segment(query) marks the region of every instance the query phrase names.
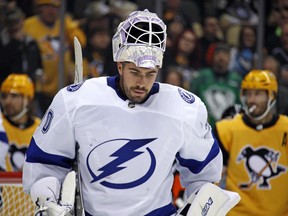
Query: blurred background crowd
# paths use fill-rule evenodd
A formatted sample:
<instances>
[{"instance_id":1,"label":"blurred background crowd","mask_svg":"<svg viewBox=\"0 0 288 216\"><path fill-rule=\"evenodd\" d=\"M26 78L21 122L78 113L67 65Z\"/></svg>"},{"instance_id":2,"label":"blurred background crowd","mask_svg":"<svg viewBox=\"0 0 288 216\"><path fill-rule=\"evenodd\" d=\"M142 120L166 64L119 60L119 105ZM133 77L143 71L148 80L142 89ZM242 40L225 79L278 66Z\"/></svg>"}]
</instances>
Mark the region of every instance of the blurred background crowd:
<instances>
[{"instance_id":1,"label":"blurred background crowd","mask_svg":"<svg viewBox=\"0 0 288 216\"><path fill-rule=\"evenodd\" d=\"M167 24L167 45L163 61L163 66L159 74L158 81L168 83L182 87L194 93L201 98L207 107L209 122L214 130L216 122L225 117L234 115L237 107L241 110L240 92L242 80L247 73L253 69L266 69L273 72L278 82L278 95L275 113L288 115L288 0L144 0L19 0L0 0L0 78L1 92L0 103L3 116L3 125L7 134L10 146L0 144L0 171L22 171L24 156L33 133L50 104L57 91L65 86L73 83L75 63L73 41L75 35L81 43L83 54L83 66L84 80L94 77L116 75L118 72L112 56L112 37L119 23L127 17L132 11L146 9L157 14ZM181 197L182 189L178 181L173 189L174 197Z\"/></svg>"},{"instance_id":2,"label":"blurred background crowd","mask_svg":"<svg viewBox=\"0 0 288 216\"><path fill-rule=\"evenodd\" d=\"M277 112L288 115L288 0L265 0L261 1L243 0L144 0L68 0L0 0L0 84L12 73L26 74L34 81L35 93L31 107L35 115L41 118L50 104L53 97L59 89L74 82L74 58L73 37L77 36L83 48L84 64L84 78L115 75L117 71L112 55L111 39L119 23L129 15L134 10L146 8L158 14L166 23L168 36L167 45L162 69L158 80L180 86L197 94L205 103L207 107L211 124L220 119L222 114L228 107L240 103L239 92L242 79L251 69L270 69L276 76L279 83L279 88Z\"/></svg>"}]
</instances>

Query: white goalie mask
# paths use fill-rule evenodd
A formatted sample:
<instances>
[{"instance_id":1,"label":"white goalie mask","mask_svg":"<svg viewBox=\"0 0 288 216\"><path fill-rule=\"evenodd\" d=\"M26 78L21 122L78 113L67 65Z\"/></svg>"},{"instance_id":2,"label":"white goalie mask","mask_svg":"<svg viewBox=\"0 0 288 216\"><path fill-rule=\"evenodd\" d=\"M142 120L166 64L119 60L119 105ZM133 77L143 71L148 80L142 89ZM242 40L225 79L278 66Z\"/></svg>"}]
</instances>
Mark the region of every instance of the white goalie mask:
<instances>
[{"instance_id":1,"label":"white goalie mask","mask_svg":"<svg viewBox=\"0 0 288 216\"><path fill-rule=\"evenodd\" d=\"M146 8L144 11L136 11L130 14L127 19L119 24L117 31L113 37L112 41L113 49L113 58L115 62L120 62L125 61L132 62L138 67L151 68L162 67L163 56L166 46L166 26L162 20L154 13L150 13Z\"/></svg>"}]
</instances>

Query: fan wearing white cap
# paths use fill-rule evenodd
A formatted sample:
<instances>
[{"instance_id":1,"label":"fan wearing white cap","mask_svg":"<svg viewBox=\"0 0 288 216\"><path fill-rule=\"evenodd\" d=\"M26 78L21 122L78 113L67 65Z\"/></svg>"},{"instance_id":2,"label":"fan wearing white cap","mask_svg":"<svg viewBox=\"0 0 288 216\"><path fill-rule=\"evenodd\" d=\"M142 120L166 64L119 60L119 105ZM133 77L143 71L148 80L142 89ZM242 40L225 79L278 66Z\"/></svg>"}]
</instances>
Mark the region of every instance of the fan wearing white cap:
<instances>
[{"instance_id":1,"label":"fan wearing white cap","mask_svg":"<svg viewBox=\"0 0 288 216\"><path fill-rule=\"evenodd\" d=\"M207 111L203 102L194 94L176 86L156 82L156 78L162 63L166 40L166 27L162 20L154 13L145 10L134 12L120 24L113 38L113 56L119 72L118 76L91 78L82 83L74 84L60 90L54 98L41 123L32 138L27 154L23 174L24 191L29 194L38 207L36 215L73 215L73 209L83 208L84 216L97 215L113 216L144 215L154 216L185 215L223 215L239 201L238 194L225 192L213 184L221 179L222 165L222 153L207 121ZM175 167L180 173L182 186L186 188L187 205L178 214L173 202L171 190L174 178L173 174L175 161ZM83 205L74 207L75 181L75 174L72 170L75 160L78 164L78 182Z\"/></svg>"}]
</instances>

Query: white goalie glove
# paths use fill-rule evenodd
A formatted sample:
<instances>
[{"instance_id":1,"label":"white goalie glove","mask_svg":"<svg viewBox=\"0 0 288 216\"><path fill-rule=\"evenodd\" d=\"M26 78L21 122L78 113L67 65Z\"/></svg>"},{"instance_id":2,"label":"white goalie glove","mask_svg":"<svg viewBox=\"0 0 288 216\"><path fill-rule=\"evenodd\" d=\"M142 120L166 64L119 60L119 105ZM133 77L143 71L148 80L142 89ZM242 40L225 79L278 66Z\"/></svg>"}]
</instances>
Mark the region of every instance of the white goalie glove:
<instances>
[{"instance_id":1,"label":"white goalie glove","mask_svg":"<svg viewBox=\"0 0 288 216\"><path fill-rule=\"evenodd\" d=\"M186 204L179 210L176 216L195 216L199 215L204 216L225 216L241 199L238 193L224 190L217 186L211 183L208 183L201 187L201 188L196 194L192 194L188 199Z\"/></svg>"},{"instance_id":2,"label":"white goalie glove","mask_svg":"<svg viewBox=\"0 0 288 216\"><path fill-rule=\"evenodd\" d=\"M34 184L31 189L30 192L31 197L37 206L35 212L35 216L74 216L74 207L76 184L76 175L74 171L70 171L65 178L61 188L59 182L57 178L53 177L48 177L41 179ZM60 194L60 187L62 192Z\"/></svg>"}]
</instances>

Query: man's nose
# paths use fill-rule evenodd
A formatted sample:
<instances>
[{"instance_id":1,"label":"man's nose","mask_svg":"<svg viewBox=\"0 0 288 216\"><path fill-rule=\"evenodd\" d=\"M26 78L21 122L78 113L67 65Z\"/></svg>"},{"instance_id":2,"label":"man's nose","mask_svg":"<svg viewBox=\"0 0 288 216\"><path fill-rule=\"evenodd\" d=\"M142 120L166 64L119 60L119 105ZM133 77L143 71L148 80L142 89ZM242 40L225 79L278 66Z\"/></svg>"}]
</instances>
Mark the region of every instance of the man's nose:
<instances>
[{"instance_id":1,"label":"man's nose","mask_svg":"<svg viewBox=\"0 0 288 216\"><path fill-rule=\"evenodd\" d=\"M137 85L139 85L137 86L144 87L146 83L146 79L145 76L141 76L138 78Z\"/></svg>"},{"instance_id":2,"label":"man's nose","mask_svg":"<svg viewBox=\"0 0 288 216\"><path fill-rule=\"evenodd\" d=\"M247 95L247 102L249 103L250 102L254 102L256 97L255 94L251 94Z\"/></svg>"}]
</instances>

